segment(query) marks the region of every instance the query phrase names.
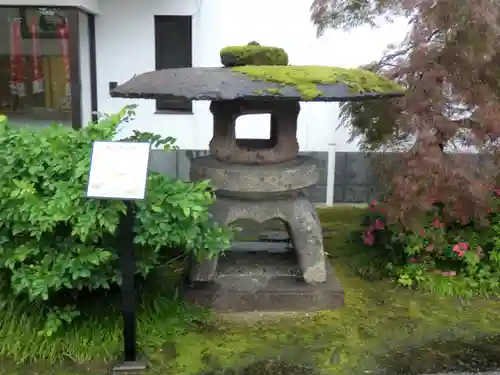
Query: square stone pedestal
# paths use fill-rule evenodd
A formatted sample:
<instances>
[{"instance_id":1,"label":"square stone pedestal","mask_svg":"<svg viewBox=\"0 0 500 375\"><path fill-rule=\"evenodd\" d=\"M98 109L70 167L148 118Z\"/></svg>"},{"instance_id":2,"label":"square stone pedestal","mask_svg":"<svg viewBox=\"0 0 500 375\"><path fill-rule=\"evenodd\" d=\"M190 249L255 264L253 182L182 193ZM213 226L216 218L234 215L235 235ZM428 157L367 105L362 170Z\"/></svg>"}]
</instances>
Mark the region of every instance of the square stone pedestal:
<instances>
[{"instance_id":1,"label":"square stone pedestal","mask_svg":"<svg viewBox=\"0 0 500 375\"><path fill-rule=\"evenodd\" d=\"M228 251L225 255L220 257L215 279L210 282L199 282L188 286L185 291L185 300L190 303L212 309L218 312L285 311L314 311L339 308L344 306L344 292L334 273L333 267L327 261L327 282L314 285L305 283L298 268L296 256L294 251L272 253L260 251L256 252Z\"/></svg>"}]
</instances>

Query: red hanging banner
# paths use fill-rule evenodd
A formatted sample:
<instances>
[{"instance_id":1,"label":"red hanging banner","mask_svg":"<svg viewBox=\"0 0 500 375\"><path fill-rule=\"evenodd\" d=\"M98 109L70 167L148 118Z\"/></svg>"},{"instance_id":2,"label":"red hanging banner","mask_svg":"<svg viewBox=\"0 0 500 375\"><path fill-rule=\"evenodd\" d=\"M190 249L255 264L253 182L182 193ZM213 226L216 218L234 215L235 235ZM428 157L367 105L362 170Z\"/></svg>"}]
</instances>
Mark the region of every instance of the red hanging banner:
<instances>
[{"instance_id":1,"label":"red hanging banner","mask_svg":"<svg viewBox=\"0 0 500 375\"><path fill-rule=\"evenodd\" d=\"M16 85L17 79L16 56L15 39L15 24L14 26L15 21L11 19L10 24L10 76L11 76L9 85L10 87L10 91L13 96L17 94L17 89Z\"/></svg>"},{"instance_id":2,"label":"red hanging banner","mask_svg":"<svg viewBox=\"0 0 500 375\"><path fill-rule=\"evenodd\" d=\"M10 57L11 79L10 86L11 94L15 96L22 97L26 95L25 91L25 87L23 69L22 43L21 30L21 25L19 19L14 19L10 21L11 33L11 50Z\"/></svg>"},{"instance_id":3,"label":"red hanging banner","mask_svg":"<svg viewBox=\"0 0 500 375\"><path fill-rule=\"evenodd\" d=\"M44 84L42 71L40 65L40 51L37 22L37 17L33 15L30 29L31 29L32 38L33 44L32 43L33 51L33 85L32 83L33 89L33 94L38 94L44 92Z\"/></svg>"},{"instance_id":4,"label":"red hanging banner","mask_svg":"<svg viewBox=\"0 0 500 375\"><path fill-rule=\"evenodd\" d=\"M61 44L61 51L64 64L65 73L67 82L66 91L67 98L70 98L71 93L70 82L70 64L69 60L68 41L68 26L66 21L62 24L57 24L57 34Z\"/></svg>"}]
</instances>

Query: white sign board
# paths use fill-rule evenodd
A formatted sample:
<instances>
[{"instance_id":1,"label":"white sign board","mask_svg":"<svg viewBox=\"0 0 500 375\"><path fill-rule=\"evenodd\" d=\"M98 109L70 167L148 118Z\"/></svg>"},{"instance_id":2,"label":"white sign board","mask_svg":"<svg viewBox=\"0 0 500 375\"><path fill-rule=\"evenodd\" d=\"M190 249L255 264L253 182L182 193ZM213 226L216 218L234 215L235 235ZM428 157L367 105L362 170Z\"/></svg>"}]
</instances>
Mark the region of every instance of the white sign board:
<instances>
[{"instance_id":1,"label":"white sign board","mask_svg":"<svg viewBox=\"0 0 500 375\"><path fill-rule=\"evenodd\" d=\"M145 200L146 192L151 144L144 142L97 141L95 141L93 145L89 176L89 181L87 189L87 197L92 198L129 200Z\"/></svg>"}]
</instances>

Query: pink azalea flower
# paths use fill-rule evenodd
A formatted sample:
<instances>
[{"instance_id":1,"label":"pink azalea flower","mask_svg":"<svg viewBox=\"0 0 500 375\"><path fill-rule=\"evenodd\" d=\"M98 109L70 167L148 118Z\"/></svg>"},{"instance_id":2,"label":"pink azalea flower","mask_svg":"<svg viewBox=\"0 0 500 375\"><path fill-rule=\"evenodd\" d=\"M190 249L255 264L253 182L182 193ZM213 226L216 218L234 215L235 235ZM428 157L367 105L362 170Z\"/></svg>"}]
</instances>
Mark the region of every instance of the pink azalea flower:
<instances>
[{"instance_id":1,"label":"pink azalea flower","mask_svg":"<svg viewBox=\"0 0 500 375\"><path fill-rule=\"evenodd\" d=\"M363 242L367 245L373 245L375 240L375 239L372 232L367 232L363 237Z\"/></svg>"},{"instance_id":2,"label":"pink azalea flower","mask_svg":"<svg viewBox=\"0 0 500 375\"><path fill-rule=\"evenodd\" d=\"M375 220L375 224L374 228L377 230L383 230L385 228L385 224L379 219L378 218Z\"/></svg>"},{"instance_id":3,"label":"pink azalea flower","mask_svg":"<svg viewBox=\"0 0 500 375\"><path fill-rule=\"evenodd\" d=\"M459 257L463 257L466 251L467 252L469 250L469 246L468 243L464 242L458 242L452 249L452 251L456 253Z\"/></svg>"}]
</instances>

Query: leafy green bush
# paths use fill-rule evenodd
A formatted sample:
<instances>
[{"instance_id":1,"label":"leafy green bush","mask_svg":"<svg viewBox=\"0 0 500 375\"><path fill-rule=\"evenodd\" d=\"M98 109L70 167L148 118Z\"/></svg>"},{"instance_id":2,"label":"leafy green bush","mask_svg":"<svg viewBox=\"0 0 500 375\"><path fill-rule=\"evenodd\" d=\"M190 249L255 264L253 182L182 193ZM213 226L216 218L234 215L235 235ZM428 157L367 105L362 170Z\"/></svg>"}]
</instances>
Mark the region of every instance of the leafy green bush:
<instances>
[{"instance_id":1,"label":"leafy green bush","mask_svg":"<svg viewBox=\"0 0 500 375\"><path fill-rule=\"evenodd\" d=\"M460 221L450 221L444 218L442 204L435 203L432 209L423 215L421 229L413 230L404 227L399 223L388 224L385 218L384 203L374 201L370 204L369 211L364 220L361 237L369 252L385 262L388 273L395 278L399 284L410 287L417 287L447 295L459 295L467 297L475 295L497 295L500 291L500 189L492 189L493 195L486 222L479 222L465 218Z\"/></svg>"},{"instance_id":2,"label":"leafy green bush","mask_svg":"<svg viewBox=\"0 0 500 375\"><path fill-rule=\"evenodd\" d=\"M119 253L115 246L117 229L121 215L125 212L124 202L98 200L85 198L92 144L96 140L112 140L116 135L118 125L131 116L130 108L126 108L116 115L105 116L97 123L79 131L56 125L41 129L10 129L4 120L0 130L0 275L10 296L24 296L43 305L48 318L45 330L49 335L64 321L70 322L79 312L69 301L63 308L55 308L52 302L62 294L72 296L84 291L107 289L122 282L118 264ZM182 248L187 254L198 257L212 255L228 247L231 235L229 229L218 226L210 220L208 210L214 199L209 181L188 183L156 173L150 173L147 200L137 203L135 238L137 245L137 273L144 278L164 260L170 248ZM173 146L174 139L135 132L131 139L151 139L155 145L163 145L167 150Z\"/></svg>"}]
</instances>

